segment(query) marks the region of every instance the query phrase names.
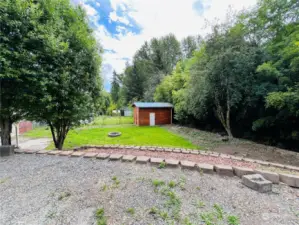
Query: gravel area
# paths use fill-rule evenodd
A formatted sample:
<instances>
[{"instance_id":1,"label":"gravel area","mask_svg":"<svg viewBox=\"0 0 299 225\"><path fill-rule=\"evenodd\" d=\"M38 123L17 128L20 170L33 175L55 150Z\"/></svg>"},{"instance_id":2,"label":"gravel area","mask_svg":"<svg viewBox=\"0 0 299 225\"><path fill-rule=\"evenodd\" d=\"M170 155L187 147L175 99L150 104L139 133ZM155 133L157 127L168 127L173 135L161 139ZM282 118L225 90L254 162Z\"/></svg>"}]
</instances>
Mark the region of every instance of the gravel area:
<instances>
[{"instance_id":1,"label":"gravel area","mask_svg":"<svg viewBox=\"0 0 299 225\"><path fill-rule=\"evenodd\" d=\"M237 177L229 178L216 175L202 175L196 171L166 168L158 169L149 165L139 165L134 163L112 162L104 160L43 155L29 155L23 154L8 158L0 158L0 224L10 225L21 224L39 225L44 224L55 224L60 225L73 224L78 225L97 224L94 215L97 208L104 208L104 214L107 219L107 223L112 225L127 224L145 225L152 224L168 224L172 221L173 206L180 202L178 209L179 223L174 218L175 224L186 224L187 219L194 224L204 224L200 216L213 212L213 205L217 204L223 208L225 221L219 224L226 224L227 215L234 215L240 218L240 224L286 225L299 224L298 210L299 202L299 190L291 188L285 185L273 185L273 193L261 194L243 186ZM167 204L168 198L162 191L171 180L179 185L168 189L173 192L178 200L173 204ZM158 214L149 214L152 207L164 212L165 220ZM156 188L152 184L156 178L167 183Z\"/></svg>"},{"instance_id":2,"label":"gravel area","mask_svg":"<svg viewBox=\"0 0 299 225\"><path fill-rule=\"evenodd\" d=\"M258 165L254 163L246 162L235 160L217 157L211 156L198 155L190 154L179 153L169 152L151 151L145 150L121 149L102 149L90 148L82 151L87 152L105 153L114 154L121 154L128 155L141 156L156 157L165 159L169 159L184 160L191 161L199 163L207 163L213 165L217 164L222 165L227 165L234 166L251 168L253 169L257 167Z\"/></svg>"}]
</instances>

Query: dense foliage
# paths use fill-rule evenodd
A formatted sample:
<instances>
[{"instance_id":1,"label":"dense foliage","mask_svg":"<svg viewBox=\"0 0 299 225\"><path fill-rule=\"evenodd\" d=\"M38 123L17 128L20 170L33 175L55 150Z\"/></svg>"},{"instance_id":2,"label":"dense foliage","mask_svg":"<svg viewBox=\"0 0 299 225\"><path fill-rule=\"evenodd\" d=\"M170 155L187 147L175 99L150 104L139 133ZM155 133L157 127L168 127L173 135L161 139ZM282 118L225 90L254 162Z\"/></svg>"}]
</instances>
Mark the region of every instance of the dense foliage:
<instances>
[{"instance_id":1,"label":"dense foliage","mask_svg":"<svg viewBox=\"0 0 299 225\"><path fill-rule=\"evenodd\" d=\"M149 43L145 43L136 53L132 63L125 70L120 86L119 94L125 99L124 105L136 100L151 101L164 101L173 103L175 107L175 119L180 123L191 124L213 130L224 129L230 138L234 136L250 138L291 148L298 148L299 138L299 88L298 84L299 78L299 2L295 0L259 0L255 8L227 19L226 23L213 25L211 33L204 38L196 37L187 37L180 44L172 34L158 39L154 38Z\"/></svg>"},{"instance_id":2,"label":"dense foliage","mask_svg":"<svg viewBox=\"0 0 299 225\"><path fill-rule=\"evenodd\" d=\"M80 7L74 7L69 0L45 0L39 1L5 0L0 2L1 18L1 70L1 82L4 87L12 87L12 89L4 88L1 92L2 106L1 119L10 119L10 124L17 119L17 115L40 121L46 122L50 126L55 147L61 149L68 132L72 127L93 116L94 109L105 106L105 101L99 101L101 90L100 67L101 62L100 49L96 42L88 25L85 13Z\"/></svg>"}]
</instances>

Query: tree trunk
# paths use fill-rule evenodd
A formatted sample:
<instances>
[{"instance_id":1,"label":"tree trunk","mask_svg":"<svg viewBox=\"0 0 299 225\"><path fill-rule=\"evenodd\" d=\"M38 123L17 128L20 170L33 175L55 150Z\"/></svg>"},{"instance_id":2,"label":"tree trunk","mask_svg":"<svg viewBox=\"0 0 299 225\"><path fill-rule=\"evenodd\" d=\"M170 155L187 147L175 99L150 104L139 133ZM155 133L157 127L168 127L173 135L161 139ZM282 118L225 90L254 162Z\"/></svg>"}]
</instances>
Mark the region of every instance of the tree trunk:
<instances>
[{"instance_id":1,"label":"tree trunk","mask_svg":"<svg viewBox=\"0 0 299 225\"><path fill-rule=\"evenodd\" d=\"M220 104L220 102L216 95L214 99L215 100L216 110L216 114L225 130L226 131L228 136L230 140L234 138L233 137L231 130L230 121L230 107L229 100L227 100L227 103L226 116L224 116L225 113L223 108Z\"/></svg>"},{"instance_id":2,"label":"tree trunk","mask_svg":"<svg viewBox=\"0 0 299 225\"><path fill-rule=\"evenodd\" d=\"M69 130L69 126L65 123L58 124L55 126L50 122L48 122L49 125L51 130L52 136L53 141L56 149L61 150L62 150L65 139Z\"/></svg>"},{"instance_id":3,"label":"tree trunk","mask_svg":"<svg viewBox=\"0 0 299 225\"><path fill-rule=\"evenodd\" d=\"M1 145L11 145L11 137L12 125L12 121L10 119L0 118L0 122L1 138Z\"/></svg>"}]
</instances>

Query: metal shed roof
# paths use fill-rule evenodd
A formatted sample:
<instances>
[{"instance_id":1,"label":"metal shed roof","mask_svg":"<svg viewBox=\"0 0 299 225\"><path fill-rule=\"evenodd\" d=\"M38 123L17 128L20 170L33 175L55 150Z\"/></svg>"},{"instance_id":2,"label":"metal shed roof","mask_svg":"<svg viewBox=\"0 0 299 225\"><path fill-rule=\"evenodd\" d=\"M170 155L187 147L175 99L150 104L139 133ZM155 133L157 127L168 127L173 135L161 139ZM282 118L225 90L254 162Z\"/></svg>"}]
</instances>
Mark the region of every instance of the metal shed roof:
<instances>
[{"instance_id":1,"label":"metal shed roof","mask_svg":"<svg viewBox=\"0 0 299 225\"><path fill-rule=\"evenodd\" d=\"M139 108L173 108L173 105L169 103L161 102L136 102L132 104L134 105L132 106L135 106Z\"/></svg>"}]
</instances>

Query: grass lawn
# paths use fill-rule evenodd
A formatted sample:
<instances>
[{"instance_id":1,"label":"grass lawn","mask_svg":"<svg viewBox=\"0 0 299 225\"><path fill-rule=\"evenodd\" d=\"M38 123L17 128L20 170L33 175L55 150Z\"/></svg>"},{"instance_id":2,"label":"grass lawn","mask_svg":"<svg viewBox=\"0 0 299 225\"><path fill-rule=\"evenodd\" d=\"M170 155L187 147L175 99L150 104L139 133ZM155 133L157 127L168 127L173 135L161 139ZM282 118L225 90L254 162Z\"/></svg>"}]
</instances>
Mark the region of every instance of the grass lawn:
<instances>
[{"instance_id":1,"label":"grass lawn","mask_svg":"<svg viewBox=\"0 0 299 225\"><path fill-rule=\"evenodd\" d=\"M94 126L112 125L130 124L133 124L133 117L114 116L113 117L109 116L108 116L99 116L89 125ZM87 126L89 126L88 124Z\"/></svg>"},{"instance_id":2,"label":"grass lawn","mask_svg":"<svg viewBox=\"0 0 299 225\"><path fill-rule=\"evenodd\" d=\"M84 145L92 145L115 144L125 145L156 146L161 146L178 147L194 149L199 147L194 145L190 142L182 137L169 131L162 127L155 127L119 126L116 127L105 127L84 129L78 129L70 131L65 141L64 148L67 149ZM45 137L51 137L50 130L44 127L40 127L26 133L25 136L30 137L36 138ZM108 133L115 131L123 133L121 136L112 138L107 136ZM47 149L53 149L55 145L51 144Z\"/></svg>"}]
</instances>

